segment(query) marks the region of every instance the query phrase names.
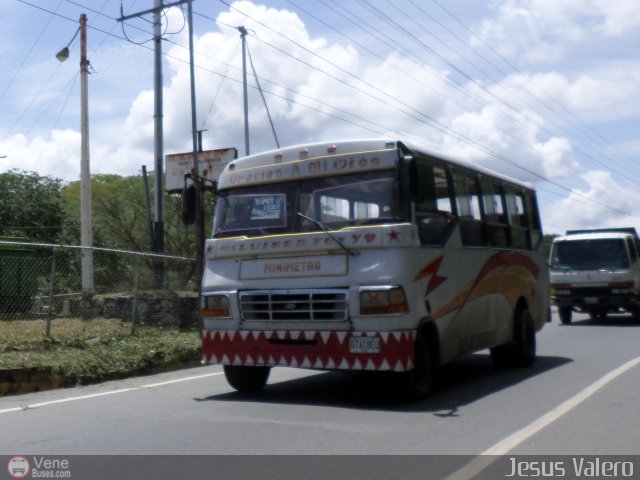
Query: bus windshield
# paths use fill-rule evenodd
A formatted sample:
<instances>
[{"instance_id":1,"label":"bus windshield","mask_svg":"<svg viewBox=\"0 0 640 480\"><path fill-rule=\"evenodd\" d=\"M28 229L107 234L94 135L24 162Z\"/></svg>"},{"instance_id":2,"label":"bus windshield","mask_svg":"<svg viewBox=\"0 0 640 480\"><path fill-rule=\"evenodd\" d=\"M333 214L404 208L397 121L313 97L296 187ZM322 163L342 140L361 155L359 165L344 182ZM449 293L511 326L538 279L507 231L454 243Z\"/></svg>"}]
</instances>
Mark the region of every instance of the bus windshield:
<instances>
[{"instance_id":1,"label":"bus windshield","mask_svg":"<svg viewBox=\"0 0 640 480\"><path fill-rule=\"evenodd\" d=\"M373 172L307 179L296 181L243 187L226 190L219 195L216 207L213 232L215 238L244 235L249 236L284 233L315 231L321 229L318 224L302 217L299 213L333 230L348 226L409 221L409 209L401 209L395 169Z\"/></svg>"},{"instance_id":2,"label":"bus windshield","mask_svg":"<svg viewBox=\"0 0 640 480\"><path fill-rule=\"evenodd\" d=\"M620 239L593 239L587 240L558 241L553 244L551 259L551 269L591 270L612 269L624 269L629 268L629 260L624 240Z\"/></svg>"}]
</instances>

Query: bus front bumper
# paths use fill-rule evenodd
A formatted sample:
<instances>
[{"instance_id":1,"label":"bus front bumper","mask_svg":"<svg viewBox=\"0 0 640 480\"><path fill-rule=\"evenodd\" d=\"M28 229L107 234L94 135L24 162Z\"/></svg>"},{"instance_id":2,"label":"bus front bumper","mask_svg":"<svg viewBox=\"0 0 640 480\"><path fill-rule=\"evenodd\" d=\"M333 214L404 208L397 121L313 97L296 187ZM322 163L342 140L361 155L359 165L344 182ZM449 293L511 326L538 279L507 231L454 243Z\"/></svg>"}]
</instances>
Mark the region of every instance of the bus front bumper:
<instances>
[{"instance_id":1,"label":"bus front bumper","mask_svg":"<svg viewBox=\"0 0 640 480\"><path fill-rule=\"evenodd\" d=\"M304 331L252 331L202 330L202 362L206 364L236 365L243 366L279 366L326 370L347 370L392 371L399 372L411 370L414 366L414 346L416 335L416 330L387 332Z\"/></svg>"}]
</instances>

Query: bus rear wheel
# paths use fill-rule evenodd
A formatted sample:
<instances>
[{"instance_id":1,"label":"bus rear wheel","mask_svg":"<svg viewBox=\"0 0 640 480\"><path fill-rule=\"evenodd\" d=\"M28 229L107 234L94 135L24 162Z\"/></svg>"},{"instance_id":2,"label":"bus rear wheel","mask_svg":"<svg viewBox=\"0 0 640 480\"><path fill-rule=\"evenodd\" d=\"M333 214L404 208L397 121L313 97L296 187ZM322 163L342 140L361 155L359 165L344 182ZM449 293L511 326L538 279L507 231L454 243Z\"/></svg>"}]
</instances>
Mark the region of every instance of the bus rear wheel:
<instances>
[{"instance_id":1,"label":"bus rear wheel","mask_svg":"<svg viewBox=\"0 0 640 480\"><path fill-rule=\"evenodd\" d=\"M536 357L536 349L535 326L531 315L528 309L521 309L516 317L514 328L514 336L515 350L514 359L517 366L524 367L529 367L533 365Z\"/></svg>"},{"instance_id":2,"label":"bus rear wheel","mask_svg":"<svg viewBox=\"0 0 640 480\"><path fill-rule=\"evenodd\" d=\"M225 365L224 368L224 372L227 382L236 390L243 393L253 393L262 390L266 384L270 373L270 367L245 366Z\"/></svg>"},{"instance_id":3,"label":"bus rear wheel","mask_svg":"<svg viewBox=\"0 0 640 480\"><path fill-rule=\"evenodd\" d=\"M520 367L529 367L534 363L536 355L536 348L535 327L532 316L527 308L519 308L516 312L514 318L514 329L513 340L506 344L497 346L490 349L491 358L496 365L500 367L505 367L514 365Z\"/></svg>"}]
</instances>

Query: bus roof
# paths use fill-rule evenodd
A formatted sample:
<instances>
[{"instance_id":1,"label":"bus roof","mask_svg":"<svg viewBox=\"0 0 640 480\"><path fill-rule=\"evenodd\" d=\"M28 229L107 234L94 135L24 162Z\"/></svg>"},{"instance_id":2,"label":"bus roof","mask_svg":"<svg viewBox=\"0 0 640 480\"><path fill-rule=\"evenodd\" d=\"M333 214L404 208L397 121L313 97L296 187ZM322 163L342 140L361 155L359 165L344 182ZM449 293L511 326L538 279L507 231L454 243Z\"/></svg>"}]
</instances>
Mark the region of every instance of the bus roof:
<instances>
[{"instance_id":1,"label":"bus roof","mask_svg":"<svg viewBox=\"0 0 640 480\"><path fill-rule=\"evenodd\" d=\"M417 152L443 160L448 163L470 169L479 173L494 177L505 181L528 189L532 189L534 188L532 184L528 182L522 181L486 167L472 163L471 161L464 160L433 152L424 149L410 142L401 141L403 142L400 142L413 152Z\"/></svg>"},{"instance_id":2,"label":"bus roof","mask_svg":"<svg viewBox=\"0 0 640 480\"><path fill-rule=\"evenodd\" d=\"M485 174L525 188L532 189L532 185L481 166L475 165L469 162L445 156L426 150L407 142L382 138L373 138L371 139L356 139L331 142L320 142L295 145L254 154L231 161L224 169L220 177L219 188L224 189L239 186L225 180L225 177L236 172L279 164L287 164L305 161L316 158L329 157L359 153L376 152L387 150L391 152L398 149L407 150L414 154L419 154L435 158L445 162L475 171L481 174Z\"/></svg>"}]
</instances>

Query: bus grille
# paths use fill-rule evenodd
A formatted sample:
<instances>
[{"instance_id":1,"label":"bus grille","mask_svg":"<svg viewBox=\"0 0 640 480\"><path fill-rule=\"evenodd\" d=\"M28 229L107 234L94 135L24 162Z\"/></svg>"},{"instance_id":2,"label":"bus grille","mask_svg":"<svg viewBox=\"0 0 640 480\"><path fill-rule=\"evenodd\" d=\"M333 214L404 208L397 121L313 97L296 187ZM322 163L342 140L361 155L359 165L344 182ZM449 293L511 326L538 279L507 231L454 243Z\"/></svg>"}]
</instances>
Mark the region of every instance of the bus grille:
<instances>
[{"instance_id":1,"label":"bus grille","mask_svg":"<svg viewBox=\"0 0 640 480\"><path fill-rule=\"evenodd\" d=\"M346 289L323 289L321 290L292 290L244 291L240 292L240 307L243 320L272 321L301 320L318 321L345 321L348 316L348 297Z\"/></svg>"}]
</instances>

